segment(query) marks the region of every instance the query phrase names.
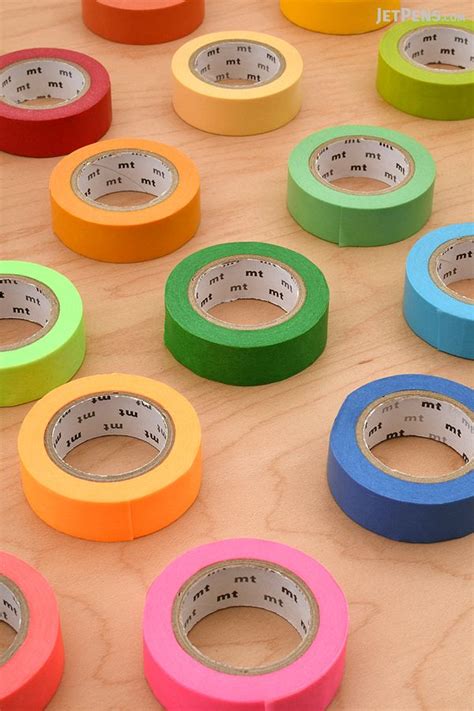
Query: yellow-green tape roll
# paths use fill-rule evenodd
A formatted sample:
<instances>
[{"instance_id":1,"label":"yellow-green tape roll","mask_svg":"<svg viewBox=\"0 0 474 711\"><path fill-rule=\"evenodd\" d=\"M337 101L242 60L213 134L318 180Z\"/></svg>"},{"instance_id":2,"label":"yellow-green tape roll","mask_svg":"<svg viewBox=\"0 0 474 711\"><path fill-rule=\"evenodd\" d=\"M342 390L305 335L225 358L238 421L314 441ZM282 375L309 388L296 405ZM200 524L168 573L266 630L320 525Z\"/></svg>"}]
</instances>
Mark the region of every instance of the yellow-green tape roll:
<instances>
[{"instance_id":1,"label":"yellow-green tape roll","mask_svg":"<svg viewBox=\"0 0 474 711\"><path fill-rule=\"evenodd\" d=\"M385 100L400 110L419 117L444 120L466 119L474 116L474 53L473 38L474 22L466 21L421 22L407 21L394 26L384 34L379 49L376 89Z\"/></svg>"},{"instance_id":2,"label":"yellow-green tape roll","mask_svg":"<svg viewBox=\"0 0 474 711\"><path fill-rule=\"evenodd\" d=\"M20 261L0 261L0 318L25 320L41 325L40 329L30 337L13 343L0 344L0 406L12 406L38 399L51 390L69 380L79 368L85 355L85 339L82 301L77 289L65 276L49 268L37 264Z\"/></svg>"},{"instance_id":3,"label":"yellow-green tape roll","mask_svg":"<svg viewBox=\"0 0 474 711\"><path fill-rule=\"evenodd\" d=\"M413 138L389 129L358 125L324 129L309 136L297 145L290 155L288 183L288 208L292 216L305 230L318 237L342 246L372 246L385 245L405 239L419 230L429 218L431 213L435 175L435 164L429 152ZM347 178L376 179L382 188L374 191L348 189Z\"/></svg>"}]
</instances>

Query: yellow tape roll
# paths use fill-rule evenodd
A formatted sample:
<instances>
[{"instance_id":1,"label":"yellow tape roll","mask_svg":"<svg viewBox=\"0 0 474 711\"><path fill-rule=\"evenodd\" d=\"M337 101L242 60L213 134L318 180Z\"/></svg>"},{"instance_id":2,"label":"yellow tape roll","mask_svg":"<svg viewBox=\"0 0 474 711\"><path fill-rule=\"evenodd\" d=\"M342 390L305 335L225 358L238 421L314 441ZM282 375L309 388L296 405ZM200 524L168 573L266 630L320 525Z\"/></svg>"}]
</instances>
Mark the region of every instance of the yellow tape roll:
<instances>
[{"instance_id":1,"label":"yellow tape roll","mask_svg":"<svg viewBox=\"0 0 474 711\"><path fill-rule=\"evenodd\" d=\"M189 124L204 131L224 135L249 135L267 132L285 125L299 112L301 105L301 81L303 62L299 52L288 43L276 37L249 31L229 31L209 34L192 39L178 49L172 60L173 88L173 105L178 115Z\"/></svg>"},{"instance_id":2,"label":"yellow tape roll","mask_svg":"<svg viewBox=\"0 0 474 711\"><path fill-rule=\"evenodd\" d=\"M348 35L364 33L380 29L389 24L393 20L392 11L400 10L400 0L280 0L280 8L284 15L292 22L306 29L322 33Z\"/></svg>"}]
</instances>

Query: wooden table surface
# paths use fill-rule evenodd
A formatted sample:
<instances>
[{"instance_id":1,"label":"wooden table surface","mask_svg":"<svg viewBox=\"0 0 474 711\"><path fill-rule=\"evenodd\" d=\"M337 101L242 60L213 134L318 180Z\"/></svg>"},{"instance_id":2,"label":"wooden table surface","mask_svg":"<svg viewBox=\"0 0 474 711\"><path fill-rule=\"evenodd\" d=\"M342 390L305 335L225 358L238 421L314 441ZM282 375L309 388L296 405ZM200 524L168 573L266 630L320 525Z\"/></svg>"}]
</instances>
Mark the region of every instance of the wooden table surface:
<instances>
[{"instance_id":1,"label":"wooden table surface","mask_svg":"<svg viewBox=\"0 0 474 711\"><path fill-rule=\"evenodd\" d=\"M472 542L469 538L431 545L400 544L370 533L351 522L334 503L326 482L326 457L330 427L346 394L372 379L402 373L429 373L472 384L472 363L434 351L408 329L401 312L405 257L417 238L430 229L472 219L472 125L468 122L437 122L407 116L383 102L374 89L377 48L383 32L351 37L324 36L301 30L284 19L275 0L207 0L207 17L199 33L237 28L268 32L294 43L304 58L304 106L298 117L283 129L262 136L234 138L207 135L183 123L171 108L170 58L182 41L150 47L125 46L105 41L86 30L81 21L79 0L2 0L3 52L34 46L66 47L90 54L103 63L112 75L114 118L108 137L136 136L159 140L179 147L197 162L202 178L202 223L196 237L178 252L156 261L126 265L103 264L78 256L60 243L51 230L47 179L58 159L33 159L4 155L1 187L3 232L1 258L30 259L57 269L74 281L84 299L89 351L78 376L119 371L160 379L186 395L196 408L203 426L204 474L201 495L188 513L168 529L130 543L103 544L77 540L52 530L32 513L22 494L16 446L18 429L31 404L2 410L0 528L3 547L42 571L59 599L66 654L65 676L49 708L53 711L151 710L159 707L145 681L142 668L141 619L146 589L167 563L192 546L225 538L248 536L271 539L297 547L321 561L337 579L349 600L351 625L344 682L330 709L352 711L467 711L473 708L470 682L472 650ZM325 273L331 289L329 340L324 354L310 369L284 382L255 388L230 387L201 379L177 364L163 345L163 286L173 265L198 248L234 240L260 240L287 246L311 258ZM438 173L432 218L421 233L393 246L366 249L342 249L303 232L288 214L285 204L287 158L295 143L316 129L346 123L373 124L400 130L422 141L436 159ZM192 639L207 653L233 662L262 663L278 657L295 643L286 623L263 611L243 610L214 614L195 629ZM457 465L457 456L439 443L410 439L378 448L384 461L426 472ZM149 456L144 444L111 438L88 443L75 452L75 464L120 469ZM444 2L449 11L469 14L470 2ZM409 0L410 8L426 8L425 0Z\"/></svg>"}]
</instances>

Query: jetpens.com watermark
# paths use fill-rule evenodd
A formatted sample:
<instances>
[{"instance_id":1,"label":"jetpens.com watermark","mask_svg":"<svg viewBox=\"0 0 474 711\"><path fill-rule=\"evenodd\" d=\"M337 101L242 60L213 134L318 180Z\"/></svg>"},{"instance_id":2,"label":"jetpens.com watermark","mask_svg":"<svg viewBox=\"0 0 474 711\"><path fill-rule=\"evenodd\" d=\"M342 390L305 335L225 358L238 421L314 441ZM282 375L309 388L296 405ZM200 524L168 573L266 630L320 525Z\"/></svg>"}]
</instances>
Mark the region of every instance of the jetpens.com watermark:
<instances>
[{"instance_id":1,"label":"jetpens.com watermark","mask_svg":"<svg viewBox=\"0 0 474 711\"><path fill-rule=\"evenodd\" d=\"M384 24L392 22L401 22L409 20L426 22L449 21L464 21L466 16L458 14L444 14L436 10L417 10L403 7L400 9L393 9L377 8L377 24Z\"/></svg>"}]
</instances>

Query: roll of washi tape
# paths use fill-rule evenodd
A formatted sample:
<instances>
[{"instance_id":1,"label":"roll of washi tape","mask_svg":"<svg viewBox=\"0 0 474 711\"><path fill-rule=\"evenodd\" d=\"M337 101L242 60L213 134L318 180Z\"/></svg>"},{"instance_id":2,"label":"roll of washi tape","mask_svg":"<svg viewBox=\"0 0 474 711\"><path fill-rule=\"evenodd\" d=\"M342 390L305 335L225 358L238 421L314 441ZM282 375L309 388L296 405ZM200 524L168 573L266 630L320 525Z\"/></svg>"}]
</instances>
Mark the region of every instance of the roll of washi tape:
<instances>
[{"instance_id":1,"label":"roll of washi tape","mask_svg":"<svg viewBox=\"0 0 474 711\"><path fill-rule=\"evenodd\" d=\"M326 343L329 291L324 275L312 262L296 252L274 245L255 242L236 242L209 247L190 255L175 267L167 281L165 293L166 314L164 339L167 347L178 361L197 374L209 379L236 385L256 385L285 379L309 366L323 351ZM214 306L239 299L255 299L269 302L282 308L282 316L273 321L255 326L238 326L214 317L210 311Z\"/></svg>"},{"instance_id":2,"label":"roll of washi tape","mask_svg":"<svg viewBox=\"0 0 474 711\"><path fill-rule=\"evenodd\" d=\"M408 256L406 268L404 299L404 315L409 326L420 338L441 351L467 358L474 359L474 300L455 291L452 286L464 279L474 279L474 222L448 226L431 232L415 243Z\"/></svg>"},{"instance_id":3,"label":"roll of washi tape","mask_svg":"<svg viewBox=\"0 0 474 711\"><path fill-rule=\"evenodd\" d=\"M390 244L407 238L420 229L430 217L435 179L435 164L429 152L414 139L395 131L379 127L363 126L342 126L322 130L309 136L297 145L290 155L288 185L288 209L295 220L307 231L316 236L343 246L374 246ZM353 177L373 179L384 185L382 189L370 192L339 187L337 181Z\"/></svg>"},{"instance_id":4,"label":"roll of washi tape","mask_svg":"<svg viewBox=\"0 0 474 711\"><path fill-rule=\"evenodd\" d=\"M425 118L448 120L469 118L474 116L474 82L473 21L422 22L407 21L396 25L385 33L380 44L377 77L377 90L384 99L401 111Z\"/></svg>"},{"instance_id":5,"label":"roll of washi tape","mask_svg":"<svg viewBox=\"0 0 474 711\"><path fill-rule=\"evenodd\" d=\"M400 375L377 380L361 387L348 396L335 420L330 437L328 468L328 482L336 502L351 519L371 531L395 540L418 543L426 543L452 539L467 535L473 531L474 489L474 395L472 389L452 381L436 377L423 375ZM371 451L379 442L407 436L425 437L447 444L463 458L464 464L448 474L421 478L391 468L382 463Z\"/></svg>"},{"instance_id":6,"label":"roll of washi tape","mask_svg":"<svg viewBox=\"0 0 474 711\"><path fill-rule=\"evenodd\" d=\"M28 262L0 260L0 319L18 319L38 324L42 327L31 336L17 342L0 345L0 406L16 405L40 398L47 392L70 379L81 366L85 353L85 338L82 301L74 285L63 275L49 268Z\"/></svg>"},{"instance_id":7,"label":"roll of washi tape","mask_svg":"<svg viewBox=\"0 0 474 711\"><path fill-rule=\"evenodd\" d=\"M81 149L62 159L53 170L50 181L50 190L53 230L62 242L72 250L90 258L110 262L136 262L157 258L177 249L193 237L200 223L200 184L198 171L194 163L176 148L149 140L131 138L107 140ZM123 192L136 193L136 204L126 207L102 203L103 196ZM149 196L148 202L143 202L144 194Z\"/></svg>"},{"instance_id":8,"label":"roll of washi tape","mask_svg":"<svg viewBox=\"0 0 474 711\"><path fill-rule=\"evenodd\" d=\"M389 24L393 18L392 12L400 9L400 0L280 0L280 8L284 15L292 22L308 30L329 34L349 35L364 33L380 29Z\"/></svg>"},{"instance_id":9,"label":"roll of washi tape","mask_svg":"<svg viewBox=\"0 0 474 711\"><path fill-rule=\"evenodd\" d=\"M327 570L313 559L295 549L271 541L239 539L211 543L187 552L169 565L153 583L147 594L143 623L145 675L153 692L168 711L230 711L234 709L271 710L276 709L324 711L335 695L342 680L348 625L348 610L344 595ZM299 633L301 640L291 654L278 662L259 667L236 667L221 663L207 656L194 646L188 636L193 627L206 616L222 609L241 606L261 608L275 613L287 620Z\"/></svg>"},{"instance_id":10,"label":"roll of washi tape","mask_svg":"<svg viewBox=\"0 0 474 711\"><path fill-rule=\"evenodd\" d=\"M38 48L17 51L0 56L0 149L12 154L34 157L44 157L62 155L100 139L109 129L112 117L110 78L105 68L96 60L82 53L64 49Z\"/></svg>"},{"instance_id":11,"label":"roll of washi tape","mask_svg":"<svg viewBox=\"0 0 474 711\"><path fill-rule=\"evenodd\" d=\"M137 45L155 44L171 41L190 34L203 22L205 9L204 0L82 0L82 11L84 23L91 31L111 41Z\"/></svg>"},{"instance_id":12,"label":"roll of washi tape","mask_svg":"<svg viewBox=\"0 0 474 711\"><path fill-rule=\"evenodd\" d=\"M8 648L0 654L0 708L4 711L43 711L55 693L62 677L64 662L64 654L58 607L53 591L41 574L25 563L12 555L0 551L0 619L12 627L16 635Z\"/></svg>"},{"instance_id":13,"label":"roll of washi tape","mask_svg":"<svg viewBox=\"0 0 474 711\"><path fill-rule=\"evenodd\" d=\"M297 50L285 41L269 35L247 31L229 31L209 34L192 39L177 50L172 61L173 87L173 103L176 113L189 124L204 131L225 135L249 135L262 133L279 128L294 118L301 108L301 79L303 68L302 58Z\"/></svg>"},{"instance_id":14,"label":"roll of washi tape","mask_svg":"<svg viewBox=\"0 0 474 711\"><path fill-rule=\"evenodd\" d=\"M200 426L195 410L185 398L170 387L147 378L120 374L110 374L82 378L54 390L33 406L21 426L18 443L24 493L34 512L50 526L64 533L84 539L104 541L130 540L157 531L173 522L191 506L198 494L201 478ZM97 437L113 435L127 436L148 442L157 452L145 466L115 474L98 475L78 469L66 461L67 454L81 444Z\"/></svg>"}]
</instances>

